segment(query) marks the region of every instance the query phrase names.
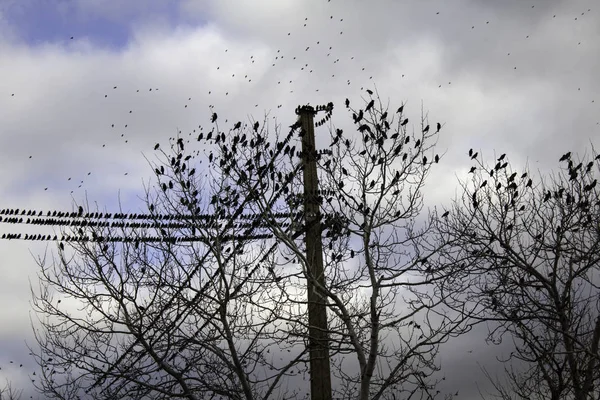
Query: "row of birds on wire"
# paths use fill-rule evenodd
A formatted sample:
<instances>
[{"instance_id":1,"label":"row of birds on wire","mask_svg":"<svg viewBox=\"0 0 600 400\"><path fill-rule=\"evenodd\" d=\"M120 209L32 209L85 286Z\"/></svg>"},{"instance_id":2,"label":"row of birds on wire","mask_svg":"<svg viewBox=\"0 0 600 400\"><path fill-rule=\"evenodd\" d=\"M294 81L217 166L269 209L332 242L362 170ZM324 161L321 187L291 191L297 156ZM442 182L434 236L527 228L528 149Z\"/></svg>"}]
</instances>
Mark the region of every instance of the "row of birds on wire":
<instances>
[{"instance_id":1,"label":"row of birds on wire","mask_svg":"<svg viewBox=\"0 0 600 400\"><path fill-rule=\"evenodd\" d=\"M28 216L49 217L61 219L71 219L75 218L89 220L89 219L140 220L214 220L215 216L211 214L179 215L162 214L126 213L114 213L90 212L84 213L83 208L79 207L78 211L74 212L60 211L47 211L45 215L43 211L39 210L12 208L0 209L0 215L15 216ZM293 213L275 213L271 215L276 218L282 218L295 217L302 214L300 211ZM235 218L240 219L255 220L260 218L261 214L256 213L254 214L241 214Z\"/></svg>"},{"instance_id":2,"label":"row of birds on wire","mask_svg":"<svg viewBox=\"0 0 600 400\"><path fill-rule=\"evenodd\" d=\"M114 222L78 220L35 219L29 218L25 220L21 217L4 218L0 217L0 223L13 224L25 224L30 225L84 227L93 227L102 228L106 227L117 228L130 228L157 229L161 228L168 229L183 229L190 226L190 224L194 224L193 226L209 229L222 226L222 220L214 219L209 221L195 220L192 218L188 218L189 224L163 223L157 222L135 223L112 221ZM252 223L237 223L232 228L263 227L267 225L259 219L255 219ZM282 227L288 222L278 222Z\"/></svg>"},{"instance_id":3,"label":"row of birds on wire","mask_svg":"<svg viewBox=\"0 0 600 400\"><path fill-rule=\"evenodd\" d=\"M78 227L79 231L79 236L62 235L15 233L4 233L0 238L8 240L14 239L52 241L121 241L125 242L134 241L159 241L163 240L170 241L169 232L174 231L180 231L191 228L198 229L211 229L222 228L227 224L211 215L205 215L206 218L199 218L189 215L164 215L164 220L186 220L188 223L165 223L152 220L152 216L148 217L149 222L131 222L116 221L91 220L84 217L78 218L77 217L60 219L52 218L24 218L18 215L11 217L0 217L0 223L13 224ZM254 230L266 228L269 224L263 220L260 214L253 215L242 215L237 219L244 220L249 220L253 222L241 222L230 224L229 228L235 231L244 230L244 235L237 235L241 238L257 239L263 236L254 234ZM93 232L91 237L85 235L84 229L85 228L118 228L135 230L140 229L146 230L151 229L160 231L163 236L154 238L144 235L139 235L132 232L131 236L125 237L114 236L104 237ZM298 220L304 215L300 213L285 214L281 213L274 213L273 218L293 218ZM192 236L181 235L176 241L201 240ZM278 221L278 225L282 227L290 226L290 222ZM23 214L28 213L33 210L23 210ZM19 210L8 210L10 216L12 211ZM71 216L75 213L64 213Z\"/></svg>"},{"instance_id":4,"label":"row of birds on wire","mask_svg":"<svg viewBox=\"0 0 600 400\"><path fill-rule=\"evenodd\" d=\"M66 235L62 235L9 233L3 233L0 238L4 240L44 241L52 241L59 242L60 249L64 250L63 242L96 242L101 243L106 242L135 243L137 247L141 243L159 242L166 243L201 242L215 244L217 240L209 241L206 237L196 236L168 236L168 233L163 236L143 236L139 237L125 236L106 236ZM218 242L226 242L233 241L240 242L254 240L272 239L274 235L269 233L261 234L235 235L224 235L219 238Z\"/></svg>"}]
</instances>

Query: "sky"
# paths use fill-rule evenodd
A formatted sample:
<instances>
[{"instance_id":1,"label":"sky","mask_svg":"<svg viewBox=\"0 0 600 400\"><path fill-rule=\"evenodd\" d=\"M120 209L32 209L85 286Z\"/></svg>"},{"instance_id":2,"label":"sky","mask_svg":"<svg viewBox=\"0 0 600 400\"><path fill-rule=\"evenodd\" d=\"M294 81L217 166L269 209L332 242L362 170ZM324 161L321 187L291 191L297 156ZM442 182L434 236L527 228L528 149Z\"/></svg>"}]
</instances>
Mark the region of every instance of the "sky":
<instances>
[{"instance_id":1,"label":"sky","mask_svg":"<svg viewBox=\"0 0 600 400\"><path fill-rule=\"evenodd\" d=\"M558 167L558 158L568 150L581 155L600 145L600 15L592 0L502 0L374 0L369 2L354 0L211 0L0 0L0 208L71 211L74 202L112 211L143 212L143 186L152 180L153 144L166 142L179 131L184 136L200 126L210 127L211 104L221 120L262 121L266 112L284 126L295 122L294 108L301 104L334 104L333 123L350 131L351 119L343 105L345 97L357 106L368 97L365 89L377 89L384 103L389 102L392 111L404 102L410 129L420 129L421 106L431 123L443 123L438 142L442 168L434 169L424 190L428 207L447 205L458 191L458 179L465 179L470 165L467 150L474 147L489 163L496 154L507 153L512 165L546 173ZM10 379L14 386L29 390L29 375L35 366L24 341L33 346L30 284L37 286L37 258L54 251L54 244L0 239L0 382ZM441 360L450 389L460 389L461 399L479 399L477 387L487 388L480 366L496 371L495 357L511 348L486 346L484 330L478 329L443 349ZM0 233L36 232L35 227L0 224ZM317 146L327 146L329 135L324 127L317 129Z\"/></svg>"}]
</instances>

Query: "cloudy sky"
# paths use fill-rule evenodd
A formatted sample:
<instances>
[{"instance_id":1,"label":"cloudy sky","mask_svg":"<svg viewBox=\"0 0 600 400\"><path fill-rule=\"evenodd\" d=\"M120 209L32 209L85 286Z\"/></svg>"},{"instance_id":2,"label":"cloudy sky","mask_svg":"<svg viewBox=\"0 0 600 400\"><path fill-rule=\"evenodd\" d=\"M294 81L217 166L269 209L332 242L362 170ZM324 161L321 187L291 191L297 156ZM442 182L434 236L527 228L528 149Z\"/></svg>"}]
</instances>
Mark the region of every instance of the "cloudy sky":
<instances>
[{"instance_id":1,"label":"cloudy sky","mask_svg":"<svg viewBox=\"0 0 600 400\"><path fill-rule=\"evenodd\" d=\"M594 9L594 0L453 0L307 0L127 0L0 0L0 209L72 210L73 201L112 211L141 212L144 182L151 180L152 172L144 156L153 161L155 142L165 143L180 130L183 136L200 126L210 127L211 104L221 120L262 121L266 112L284 126L294 123L296 105L334 103L333 124L349 129L351 120L342 104L346 97L359 106L367 88L376 89L393 110L406 101L405 111L416 130L422 106L431 123L443 123L437 148L446 155L427 183L427 205L446 205L470 167L467 150L474 147L489 162L495 154L507 153L513 165L546 171L557 166L560 155L569 150L583 155L593 144L600 149L600 10ZM36 257L44 253L46 243L0 239L0 388L7 378L16 386L28 389L28 375L34 368L23 339L32 344L29 282L36 283ZM494 369L494 357L500 349L487 347L477 332L448 346L441 357L448 381L466 400L479 398L475 384L487 386L478 364ZM0 224L0 233L35 232L32 227ZM326 144L326 127L317 130L317 143Z\"/></svg>"}]
</instances>

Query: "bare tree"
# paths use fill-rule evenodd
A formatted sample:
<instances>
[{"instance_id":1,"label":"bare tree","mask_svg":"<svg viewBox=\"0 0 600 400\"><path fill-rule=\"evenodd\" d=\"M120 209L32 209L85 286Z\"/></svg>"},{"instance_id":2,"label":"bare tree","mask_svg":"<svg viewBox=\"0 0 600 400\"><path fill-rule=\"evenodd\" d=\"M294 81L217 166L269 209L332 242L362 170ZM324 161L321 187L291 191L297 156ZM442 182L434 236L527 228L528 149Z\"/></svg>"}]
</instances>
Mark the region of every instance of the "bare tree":
<instances>
[{"instance_id":1,"label":"bare tree","mask_svg":"<svg viewBox=\"0 0 600 400\"><path fill-rule=\"evenodd\" d=\"M172 141L170 154L162 152L164 164L154 165L159 180L157 190L146 190L148 214L107 215L96 212L87 220L86 227L77 229L66 237L67 247L61 241L57 258L40 260L40 290L34 294L34 307L41 316L41 328L34 331L41 351L33 351L43 374L35 387L49 398L72 399L79 397L105 399L169 399L173 398L204 399L224 398L243 399L294 398L296 393L286 389L286 378L297 373L306 352L304 346L295 346L279 310L286 300L277 288L278 281L272 273L273 251L267 237L244 232L253 221L240 220L243 202L236 203L235 196L226 196L229 190L227 180L221 176L205 180L200 179L184 153L184 141L178 138ZM285 352L286 358L274 356Z\"/></svg>"},{"instance_id":2,"label":"bare tree","mask_svg":"<svg viewBox=\"0 0 600 400\"><path fill-rule=\"evenodd\" d=\"M302 148L302 140L306 134L299 119L286 134L277 129L273 137L268 137L264 124L254 123L252 132L235 131L222 137L226 143L215 157L223 172L249 200L248 204L262 219L279 242L283 263L275 267L289 302L307 308L306 292L310 283L321 294L328 308L328 334L336 398L393 398L434 397L436 381L430 378L439 369L435 358L440 344L468 329L461 315L447 313L442 298L433 289L435 280L444 278L441 273L432 275L427 259L448 244L442 238L429 235L433 218L423 215L422 189L429 170L441 160L433 150L441 124L429 126L423 117L417 134L408 132L408 120L402 107L390 113L370 91L365 109L355 110L346 104L353 116L355 133L349 135L339 128L329 128L331 144L323 150ZM304 241L295 233L305 231L304 216L293 213L303 208L306 196L316 196L320 204L319 221L324 242L325 284L312 273ZM303 193L302 171L307 165L307 157L318 157L319 193ZM294 309L282 308L290 322L291 333L309 340L307 320ZM329 120L333 107L332 103L316 108L327 111L324 118L315 123L319 127ZM289 216L284 222L276 216L281 214Z\"/></svg>"},{"instance_id":3,"label":"bare tree","mask_svg":"<svg viewBox=\"0 0 600 400\"><path fill-rule=\"evenodd\" d=\"M72 398L84 392L93 398L226 398L243 399L294 398L302 393L284 388L300 378L307 379L309 330L306 292L310 283L320 293L328 309L328 334L337 398L438 398L436 356L441 344L469 329L464 316L446 307L441 292L435 290L436 280L447 279L445 270L433 271L428 260L450 244L443 235L434 236L434 215L424 215L422 190L428 173L441 159L433 150L441 124L429 126L423 116L417 133L409 133L403 105L393 114L370 92L365 109L352 110L356 134L330 128L331 144L324 152L301 152L304 132L296 121L284 138L278 126L269 136L266 123L236 124L222 132L217 114L212 114L213 129L196 133L205 150L188 152L191 141L172 137L170 154L156 145L155 149L166 162L152 166L159 181L157 191L148 191L146 200L152 222L97 223L93 218L74 235L91 239L69 242L49 268L45 259L40 260L42 285L33 305L45 318L35 335L42 350L36 357L44 372L39 389L52 398ZM325 283L311 272L303 236L307 229L302 208L307 195L316 195L319 201L318 223L324 240ZM306 165L307 155L318 157L320 193L304 194L300 172ZM334 105L327 105L327 116L316 124L322 126L330 117ZM201 171L199 159L203 155L209 160Z\"/></svg>"},{"instance_id":4,"label":"bare tree","mask_svg":"<svg viewBox=\"0 0 600 400\"><path fill-rule=\"evenodd\" d=\"M443 253L439 265L455 271L454 279L440 282L439 289L448 296L448 304L460 312L465 302L477 305L466 314L476 320L490 322L489 340L497 344L504 338L513 339L515 349L506 360L509 388L496 386L499 398L542 399L598 399L600 395L600 292L599 288L600 256L600 205L596 178L600 162L600 155L591 160L573 161L570 151L560 158L562 169L548 179L532 177L528 170L513 170L503 153L493 165L485 165L471 149L468 154L476 163L469 172L473 174L472 182L462 182L464 193L451 209L443 214L437 227L440 235L449 235L456 247Z\"/></svg>"},{"instance_id":5,"label":"bare tree","mask_svg":"<svg viewBox=\"0 0 600 400\"><path fill-rule=\"evenodd\" d=\"M22 390L15 389L10 381L7 381L4 387L0 388L0 400L19 400L22 396L23 390L21 389Z\"/></svg>"}]
</instances>

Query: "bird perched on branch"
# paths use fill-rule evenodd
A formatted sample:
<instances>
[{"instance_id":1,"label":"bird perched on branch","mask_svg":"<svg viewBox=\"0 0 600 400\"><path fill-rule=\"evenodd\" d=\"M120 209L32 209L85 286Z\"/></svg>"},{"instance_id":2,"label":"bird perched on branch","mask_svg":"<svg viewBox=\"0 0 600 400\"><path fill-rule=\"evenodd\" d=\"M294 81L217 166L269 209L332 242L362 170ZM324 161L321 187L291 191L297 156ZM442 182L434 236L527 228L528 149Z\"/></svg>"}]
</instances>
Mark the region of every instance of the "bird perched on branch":
<instances>
[{"instance_id":1,"label":"bird perched on branch","mask_svg":"<svg viewBox=\"0 0 600 400\"><path fill-rule=\"evenodd\" d=\"M571 152L568 152L561 156L561 159L560 157L559 162L565 161L569 159L570 159L571 155Z\"/></svg>"}]
</instances>

